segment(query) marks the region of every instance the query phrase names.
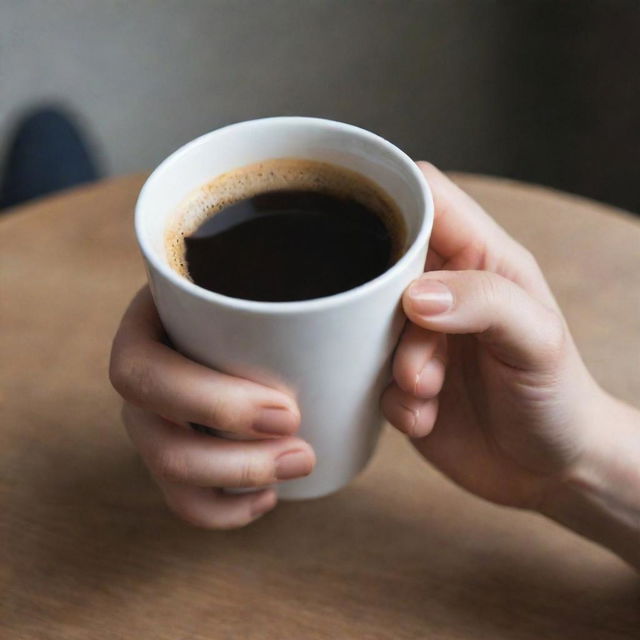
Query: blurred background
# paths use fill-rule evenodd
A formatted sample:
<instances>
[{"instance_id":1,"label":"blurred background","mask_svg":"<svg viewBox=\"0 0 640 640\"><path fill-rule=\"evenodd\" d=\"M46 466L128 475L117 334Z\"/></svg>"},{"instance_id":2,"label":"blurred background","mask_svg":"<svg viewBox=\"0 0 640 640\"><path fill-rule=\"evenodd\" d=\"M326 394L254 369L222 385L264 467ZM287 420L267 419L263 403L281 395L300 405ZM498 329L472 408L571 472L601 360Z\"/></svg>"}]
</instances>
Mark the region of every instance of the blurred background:
<instances>
[{"instance_id":1,"label":"blurred background","mask_svg":"<svg viewBox=\"0 0 640 640\"><path fill-rule=\"evenodd\" d=\"M19 118L38 105L59 105L73 115L91 142L100 175L110 175L150 169L175 148L199 134L228 123L261 116L295 114L333 118L366 127L392 140L415 158L429 159L443 168L499 175L548 185L640 211L640 4L635 0L548 1L432 0L106 0L0 0L0 158L5 158Z\"/></svg>"}]
</instances>

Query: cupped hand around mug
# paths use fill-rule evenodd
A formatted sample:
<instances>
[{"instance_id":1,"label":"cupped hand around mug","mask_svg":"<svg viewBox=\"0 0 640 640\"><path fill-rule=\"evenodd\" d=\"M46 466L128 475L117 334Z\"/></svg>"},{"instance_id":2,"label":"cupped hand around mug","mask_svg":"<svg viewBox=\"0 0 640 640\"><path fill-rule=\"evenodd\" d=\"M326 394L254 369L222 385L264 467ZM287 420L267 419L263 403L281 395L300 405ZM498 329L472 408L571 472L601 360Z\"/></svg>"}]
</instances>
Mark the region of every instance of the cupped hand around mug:
<instances>
[{"instance_id":1,"label":"cupped hand around mug","mask_svg":"<svg viewBox=\"0 0 640 640\"><path fill-rule=\"evenodd\" d=\"M149 291L146 286L133 299L123 318L113 343L110 367L111 383L124 399L122 418L129 435L153 478L160 488L170 509L187 522L204 528L226 529L244 526L272 509L278 500L272 485L280 481L308 475L316 462L311 446L295 435L300 423L300 414L294 400L287 393L215 371L189 360L170 347ZM212 429L222 437L215 437L193 429L191 425ZM224 489L255 488L250 492L232 493Z\"/></svg>"},{"instance_id":2,"label":"cupped hand around mug","mask_svg":"<svg viewBox=\"0 0 640 640\"><path fill-rule=\"evenodd\" d=\"M425 274L409 286L402 301L408 321L394 359L394 381L383 396L383 410L391 423L411 437L416 448L432 464L467 490L496 503L525 508L541 508L548 494L590 450L606 401L605 395L593 380L582 361L557 304L533 256L505 232L483 209L431 164L419 163L433 191L435 218Z\"/></svg>"}]
</instances>

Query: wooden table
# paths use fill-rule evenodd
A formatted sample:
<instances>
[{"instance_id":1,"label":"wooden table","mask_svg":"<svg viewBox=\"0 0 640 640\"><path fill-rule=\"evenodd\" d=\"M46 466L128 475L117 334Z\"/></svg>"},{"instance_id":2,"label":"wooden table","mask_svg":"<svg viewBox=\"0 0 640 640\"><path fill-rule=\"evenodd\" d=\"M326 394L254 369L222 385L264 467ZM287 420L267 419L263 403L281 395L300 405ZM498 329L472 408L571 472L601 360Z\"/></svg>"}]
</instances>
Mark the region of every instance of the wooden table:
<instances>
[{"instance_id":1,"label":"wooden table","mask_svg":"<svg viewBox=\"0 0 640 640\"><path fill-rule=\"evenodd\" d=\"M617 558L538 516L497 507L465 494L423 463L399 434L387 432L372 464L353 485L335 496L308 502L285 504L250 528L233 532L209 532L190 528L170 515L130 446L119 421L119 401L106 380L109 343L126 302L145 279L132 232L132 208L143 177L133 176L104 182L31 204L0 219L1 363L0 390L0 637L10 639L341 639L598 639L640 638L640 578ZM602 384L630 402L640 398L639 354L640 344L640 225L638 220L603 205L536 187L483 177L457 176L457 180L536 253L555 290L589 366Z\"/></svg>"}]
</instances>

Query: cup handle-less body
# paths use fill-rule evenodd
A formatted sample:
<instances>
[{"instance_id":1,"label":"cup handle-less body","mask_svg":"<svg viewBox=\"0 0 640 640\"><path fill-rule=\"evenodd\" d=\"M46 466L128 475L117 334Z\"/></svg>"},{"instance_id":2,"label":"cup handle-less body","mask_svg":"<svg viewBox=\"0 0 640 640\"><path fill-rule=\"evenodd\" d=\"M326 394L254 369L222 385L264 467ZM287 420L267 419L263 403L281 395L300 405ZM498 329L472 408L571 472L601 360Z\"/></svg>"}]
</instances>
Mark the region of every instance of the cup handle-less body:
<instances>
[{"instance_id":1,"label":"cup handle-less body","mask_svg":"<svg viewBox=\"0 0 640 640\"><path fill-rule=\"evenodd\" d=\"M299 435L313 446L318 462L311 476L279 484L278 493L282 498L297 499L323 496L344 486L368 463L383 421L379 407L379 397L389 378L389 361L404 322L399 302L404 288L423 271L433 210L429 189L420 172L403 153L376 135L344 124L308 118L273 118L234 125L204 136L170 156L151 176L140 195L136 212L137 235L146 261L152 293L165 328L177 349L195 361L231 374L293 391L303 416ZM190 191L223 172L273 157L300 157L331 162L359 172L378 183L397 203L407 226L408 246L404 256L392 268L374 280L348 292L316 300L288 303L264 303L233 299L201 289L169 269L164 256L163 233L172 211Z\"/></svg>"},{"instance_id":2,"label":"cup handle-less body","mask_svg":"<svg viewBox=\"0 0 640 640\"><path fill-rule=\"evenodd\" d=\"M400 274L376 295L357 300L348 305L300 314L239 314L223 307L215 308L205 302L185 296L181 289L169 288L151 271L154 297L165 327L177 348L186 355L212 368L274 386L284 386L292 390L301 408L302 423L299 435L314 447L318 463L310 477L280 484L278 491L283 498L314 497L332 492L343 486L363 468L372 453L382 422L379 406L380 395L389 378L389 360L405 320L399 308L399 300L406 285L421 272L424 264L424 252L416 255L411 268ZM183 329L185 317L190 319L189 331Z\"/></svg>"}]
</instances>

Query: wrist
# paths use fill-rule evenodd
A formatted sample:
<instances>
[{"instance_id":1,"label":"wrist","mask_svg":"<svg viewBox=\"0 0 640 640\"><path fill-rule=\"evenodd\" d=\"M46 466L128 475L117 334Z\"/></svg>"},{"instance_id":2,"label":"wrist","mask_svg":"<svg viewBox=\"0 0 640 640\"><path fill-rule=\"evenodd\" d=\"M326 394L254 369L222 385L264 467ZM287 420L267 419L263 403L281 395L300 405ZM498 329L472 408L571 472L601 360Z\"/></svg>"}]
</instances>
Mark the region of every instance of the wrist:
<instances>
[{"instance_id":1,"label":"wrist","mask_svg":"<svg viewBox=\"0 0 640 640\"><path fill-rule=\"evenodd\" d=\"M591 408L589 423L584 425L587 436L583 453L546 495L539 508L542 514L586 537L609 548L636 567L640 568L640 412L600 391L599 397Z\"/></svg>"}]
</instances>

